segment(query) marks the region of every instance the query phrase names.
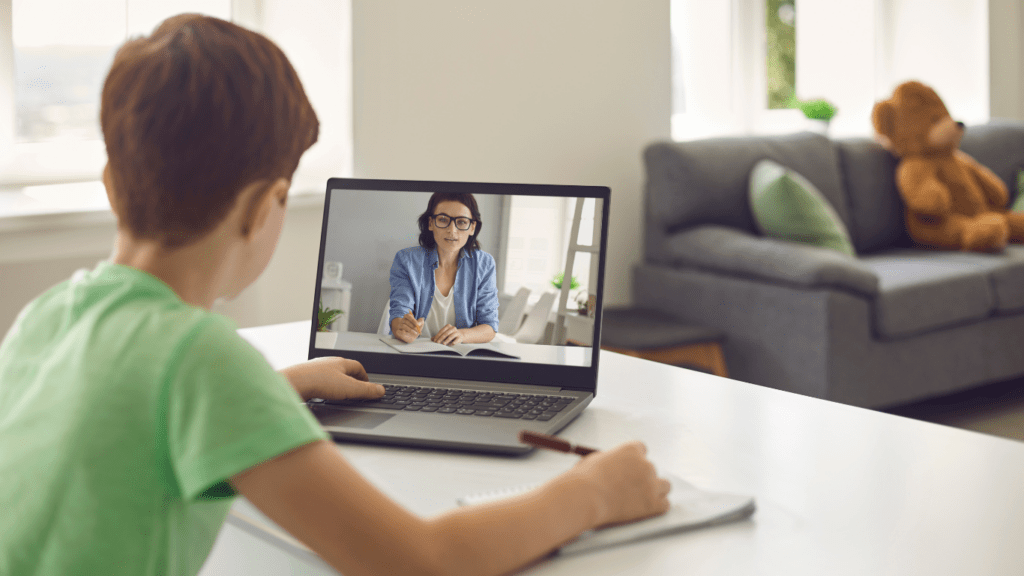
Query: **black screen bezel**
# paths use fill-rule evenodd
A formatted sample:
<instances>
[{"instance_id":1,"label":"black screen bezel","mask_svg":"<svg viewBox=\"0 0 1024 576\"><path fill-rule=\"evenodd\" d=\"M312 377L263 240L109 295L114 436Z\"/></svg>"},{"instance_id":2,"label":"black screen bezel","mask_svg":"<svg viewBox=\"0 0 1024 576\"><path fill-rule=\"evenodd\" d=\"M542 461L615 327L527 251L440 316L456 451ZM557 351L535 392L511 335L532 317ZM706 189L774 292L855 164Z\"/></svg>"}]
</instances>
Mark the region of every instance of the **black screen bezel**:
<instances>
[{"instance_id":1,"label":"black screen bezel","mask_svg":"<svg viewBox=\"0 0 1024 576\"><path fill-rule=\"evenodd\" d=\"M603 306L605 267L606 263L610 188L600 186L488 183L331 178L327 182L322 225L309 340L308 358L339 356L359 361L369 373L384 373L403 376L414 376L503 383L554 386L596 394L597 378L600 357L601 311ZM587 367L511 362L501 362L500 369L481 374L479 360L471 359L320 349L315 347L317 311L321 296L321 286L332 190L378 190L382 192L447 192L502 195L522 195L602 199L602 209L593 341L591 366Z\"/></svg>"}]
</instances>

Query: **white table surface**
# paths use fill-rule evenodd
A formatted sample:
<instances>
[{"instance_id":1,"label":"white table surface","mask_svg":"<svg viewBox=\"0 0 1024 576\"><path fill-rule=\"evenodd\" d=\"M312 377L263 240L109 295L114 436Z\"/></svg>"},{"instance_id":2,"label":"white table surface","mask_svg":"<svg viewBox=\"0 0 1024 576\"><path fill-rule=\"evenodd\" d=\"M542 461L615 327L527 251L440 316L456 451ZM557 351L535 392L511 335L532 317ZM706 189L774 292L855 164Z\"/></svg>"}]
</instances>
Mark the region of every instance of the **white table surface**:
<instances>
[{"instance_id":1,"label":"white table surface","mask_svg":"<svg viewBox=\"0 0 1024 576\"><path fill-rule=\"evenodd\" d=\"M755 495L758 509L750 520L575 556L546 559L524 571L529 574L844 575L1024 575L1024 443L856 408L609 353L602 363L598 392L593 404L559 435L586 445L605 448L632 439L644 440L658 468L681 476L702 488ZM356 467L396 500L418 514L429 515L452 508L458 495L547 478L571 466L575 457L543 450L520 459L406 449L339 444L339 449ZM279 368L305 359L308 323L301 322L240 331ZM223 532L203 576L235 564L225 561L229 540ZM248 515L259 514L241 497L233 509ZM273 549L273 538L254 539L253 550ZM307 562L308 573L324 573L325 567ZM278 546L279 553L288 554L288 546Z\"/></svg>"}]
</instances>

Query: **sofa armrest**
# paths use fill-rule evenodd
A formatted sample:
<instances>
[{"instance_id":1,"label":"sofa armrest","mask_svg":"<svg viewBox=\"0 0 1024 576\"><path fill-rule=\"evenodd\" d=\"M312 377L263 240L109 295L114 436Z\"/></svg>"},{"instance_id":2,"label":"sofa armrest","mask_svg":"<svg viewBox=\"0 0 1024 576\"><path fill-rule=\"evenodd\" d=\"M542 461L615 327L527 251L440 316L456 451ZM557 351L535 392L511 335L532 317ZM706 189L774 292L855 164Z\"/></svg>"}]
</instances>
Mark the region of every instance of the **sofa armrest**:
<instances>
[{"instance_id":1,"label":"sofa armrest","mask_svg":"<svg viewBox=\"0 0 1024 576\"><path fill-rule=\"evenodd\" d=\"M833 250L753 235L730 227L711 225L702 225L674 234L664 243L666 263L807 288L836 288L867 296L876 296L879 291L879 279L873 270L857 259Z\"/></svg>"}]
</instances>

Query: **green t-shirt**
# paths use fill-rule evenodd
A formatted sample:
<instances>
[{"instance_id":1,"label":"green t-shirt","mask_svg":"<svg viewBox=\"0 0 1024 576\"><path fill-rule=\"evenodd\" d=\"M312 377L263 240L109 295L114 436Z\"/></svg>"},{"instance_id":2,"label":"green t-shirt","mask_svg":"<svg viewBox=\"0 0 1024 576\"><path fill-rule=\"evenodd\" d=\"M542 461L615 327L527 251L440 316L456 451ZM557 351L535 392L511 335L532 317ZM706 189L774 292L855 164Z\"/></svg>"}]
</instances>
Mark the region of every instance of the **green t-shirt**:
<instances>
[{"instance_id":1,"label":"green t-shirt","mask_svg":"<svg viewBox=\"0 0 1024 576\"><path fill-rule=\"evenodd\" d=\"M184 303L163 281L136 269L105 262L45 292L23 310L0 345L0 524L0 574L196 575L207 557L235 494L226 479L293 448L327 437L290 385L255 349L238 336L230 319Z\"/></svg>"}]
</instances>

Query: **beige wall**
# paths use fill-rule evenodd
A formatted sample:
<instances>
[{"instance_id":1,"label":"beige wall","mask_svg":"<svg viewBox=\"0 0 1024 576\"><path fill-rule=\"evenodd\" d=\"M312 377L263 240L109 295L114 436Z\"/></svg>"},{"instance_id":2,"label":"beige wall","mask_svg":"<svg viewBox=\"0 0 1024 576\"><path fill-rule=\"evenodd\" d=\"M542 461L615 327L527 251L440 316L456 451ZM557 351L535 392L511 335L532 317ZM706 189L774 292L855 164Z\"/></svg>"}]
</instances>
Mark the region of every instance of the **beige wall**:
<instances>
[{"instance_id":1,"label":"beige wall","mask_svg":"<svg viewBox=\"0 0 1024 576\"><path fill-rule=\"evenodd\" d=\"M501 2L353 0L354 169L357 177L606 185L612 189L609 251L605 291L610 303L629 301L630 268L639 259L641 238L642 146L670 135L670 45L668 0L578 0Z\"/></svg>"},{"instance_id":2,"label":"beige wall","mask_svg":"<svg viewBox=\"0 0 1024 576\"><path fill-rule=\"evenodd\" d=\"M991 88L990 113L992 117L1024 120L1024 37L1024 6L1020 0L989 0L990 84Z\"/></svg>"}]
</instances>

